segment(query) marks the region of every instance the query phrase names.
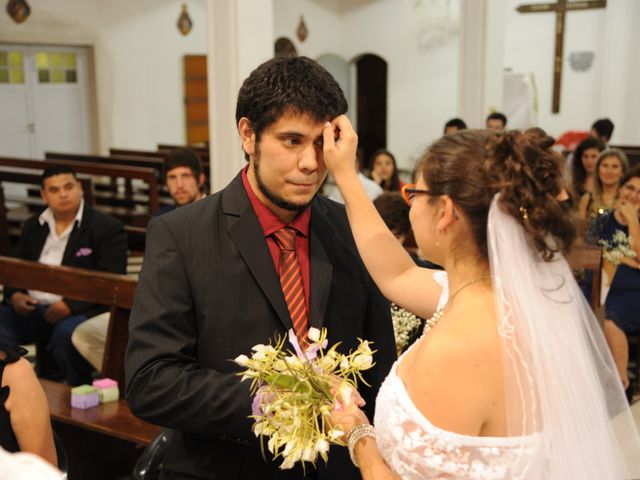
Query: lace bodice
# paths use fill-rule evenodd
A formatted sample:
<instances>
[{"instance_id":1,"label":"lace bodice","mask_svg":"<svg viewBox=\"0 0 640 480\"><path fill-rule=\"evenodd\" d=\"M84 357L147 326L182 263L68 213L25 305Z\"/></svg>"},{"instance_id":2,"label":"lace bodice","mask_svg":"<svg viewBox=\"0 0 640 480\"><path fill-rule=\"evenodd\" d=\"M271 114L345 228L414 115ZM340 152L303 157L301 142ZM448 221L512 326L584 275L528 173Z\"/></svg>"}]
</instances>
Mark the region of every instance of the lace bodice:
<instances>
[{"instance_id":1,"label":"lace bodice","mask_svg":"<svg viewBox=\"0 0 640 480\"><path fill-rule=\"evenodd\" d=\"M397 374L397 366L408 352L397 360L380 389L377 399L374 425L376 429L377 445L390 468L404 480L438 479L447 480L495 480L517 479L536 480L542 477L542 464L537 458L536 437L478 437L462 435L440 429L431 424L412 402L401 379ZM446 273L437 271L433 277L443 288L438 307L444 307L448 298L448 285Z\"/></svg>"},{"instance_id":2,"label":"lace bodice","mask_svg":"<svg viewBox=\"0 0 640 480\"><path fill-rule=\"evenodd\" d=\"M535 437L477 437L462 435L440 429L431 424L414 405L396 371L398 360L380 388L376 403L375 424L378 446L386 462L395 473L405 480L440 479L444 480L461 479L485 480L520 479L534 480L541 478L541 463L535 459L536 447Z\"/></svg>"}]
</instances>

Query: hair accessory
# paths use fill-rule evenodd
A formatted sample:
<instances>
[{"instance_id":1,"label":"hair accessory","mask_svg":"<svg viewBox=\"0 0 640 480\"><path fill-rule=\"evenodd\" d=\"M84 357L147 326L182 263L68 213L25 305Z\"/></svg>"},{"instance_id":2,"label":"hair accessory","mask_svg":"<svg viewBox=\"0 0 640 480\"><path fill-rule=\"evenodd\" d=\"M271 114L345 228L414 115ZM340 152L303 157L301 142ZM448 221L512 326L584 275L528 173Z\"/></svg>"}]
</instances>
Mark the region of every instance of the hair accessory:
<instances>
[{"instance_id":1,"label":"hair accessory","mask_svg":"<svg viewBox=\"0 0 640 480\"><path fill-rule=\"evenodd\" d=\"M375 439L376 435L374 427L368 424L363 423L355 426L351 429L347 435L347 444L350 457L353 464L359 469L359 466L356 459L355 452L355 447L358 442L362 439L366 437L370 437Z\"/></svg>"},{"instance_id":2,"label":"hair accessory","mask_svg":"<svg viewBox=\"0 0 640 480\"><path fill-rule=\"evenodd\" d=\"M528 220L528 211L525 207L521 206L519 207L519 211L521 215L524 220Z\"/></svg>"}]
</instances>

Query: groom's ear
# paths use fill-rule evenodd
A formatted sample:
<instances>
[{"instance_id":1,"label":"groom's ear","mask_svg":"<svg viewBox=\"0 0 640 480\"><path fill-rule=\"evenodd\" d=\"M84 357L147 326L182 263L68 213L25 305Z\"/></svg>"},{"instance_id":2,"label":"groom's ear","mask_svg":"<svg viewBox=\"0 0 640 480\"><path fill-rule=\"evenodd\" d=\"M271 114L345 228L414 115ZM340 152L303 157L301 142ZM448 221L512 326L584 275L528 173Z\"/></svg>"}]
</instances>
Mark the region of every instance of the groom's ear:
<instances>
[{"instance_id":1,"label":"groom's ear","mask_svg":"<svg viewBox=\"0 0 640 480\"><path fill-rule=\"evenodd\" d=\"M246 154L250 156L254 155L255 149L256 140L256 136L250 121L246 117L242 117L238 123L238 130L241 140L243 148Z\"/></svg>"}]
</instances>

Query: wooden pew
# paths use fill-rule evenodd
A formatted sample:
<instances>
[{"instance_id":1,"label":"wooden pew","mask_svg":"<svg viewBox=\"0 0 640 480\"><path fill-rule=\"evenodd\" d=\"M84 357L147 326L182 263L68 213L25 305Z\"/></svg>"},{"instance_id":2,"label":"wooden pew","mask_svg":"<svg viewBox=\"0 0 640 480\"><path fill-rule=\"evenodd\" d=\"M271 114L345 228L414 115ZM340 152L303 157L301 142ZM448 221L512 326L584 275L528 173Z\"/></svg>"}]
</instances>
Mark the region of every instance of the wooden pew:
<instances>
[{"instance_id":1,"label":"wooden pew","mask_svg":"<svg viewBox=\"0 0 640 480\"><path fill-rule=\"evenodd\" d=\"M40 290L76 299L105 305L110 308L111 316L105 347L105 353L101 373L117 381L120 385L124 385L124 353L128 339L128 317L133 303L137 281L127 276L62 266L52 266L34 262L7 257L0 257L0 284L20 288Z\"/></svg>"},{"instance_id":2,"label":"wooden pew","mask_svg":"<svg viewBox=\"0 0 640 480\"><path fill-rule=\"evenodd\" d=\"M158 150L157 152L146 150L129 150L121 148L110 148L109 151L110 158L138 158L143 157L159 159L163 162L170 150ZM209 162L209 151L203 152L197 149L194 150L202 162L202 169L206 177L209 178L210 167Z\"/></svg>"},{"instance_id":3,"label":"wooden pew","mask_svg":"<svg viewBox=\"0 0 640 480\"><path fill-rule=\"evenodd\" d=\"M41 379L42 385L48 399L54 428L63 441L69 460L68 479L84 479L109 480L129 475L143 449L162 429L134 417L124 399L85 410L72 409L70 405L70 386ZM128 339L128 317L132 305L137 282L126 276L74 268L48 265L0 256L0 285L10 284L15 287L42 290L82 300L108 305L111 309L111 319L106 343L102 374L118 381L121 393L124 393L124 353Z\"/></svg>"},{"instance_id":4,"label":"wooden pew","mask_svg":"<svg viewBox=\"0 0 640 480\"><path fill-rule=\"evenodd\" d=\"M159 201L157 173L154 169L129 166L102 165L76 161L52 159L44 161L9 157L0 157L0 167L9 167L41 171L49 165L65 165L71 167L79 174L86 174L99 177L109 177L113 179L123 178L129 180L138 179L144 181L149 187L145 204L137 205L133 208L125 208L98 206L101 210L120 218L124 223L139 226L146 226L151 214L155 213L159 207ZM97 192L93 195L97 200Z\"/></svg>"},{"instance_id":5,"label":"wooden pew","mask_svg":"<svg viewBox=\"0 0 640 480\"><path fill-rule=\"evenodd\" d=\"M83 154L78 154L54 152L45 152L45 159L50 160L70 160L90 163L102 165L107 165L130 166L155 169L158 174L162 169L163 161L160 157L139 156L121 155L103 156Z\"/></svg>"},{"instance_id":6,"label":"wooden pew","mask_svg":"<svg viewBox=\"0 0 640 480\"><path fill-rule=\"evenodd\" d=\"M567 260L573 272L588 270L592 271L592 282L589 303L594 313L602 321L600 296L602 281L602 249L599 247L584 245L575 245L568 254Z\"/></svg>"}]
</instances>

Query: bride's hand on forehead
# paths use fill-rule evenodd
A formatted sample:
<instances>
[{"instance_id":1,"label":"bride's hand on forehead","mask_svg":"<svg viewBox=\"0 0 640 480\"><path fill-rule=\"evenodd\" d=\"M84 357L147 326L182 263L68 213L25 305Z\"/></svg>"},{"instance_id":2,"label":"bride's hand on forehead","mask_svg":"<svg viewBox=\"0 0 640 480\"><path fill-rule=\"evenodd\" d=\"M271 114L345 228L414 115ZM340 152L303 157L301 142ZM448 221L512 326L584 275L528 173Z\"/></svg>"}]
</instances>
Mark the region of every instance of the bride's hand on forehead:
<instances>
[{"instance_id":1,"label":"bride's hand on forehead","mask_svg":"<svg viewBox=\"0 0 640 480\"><path fill-rule=\"evenodd\" d=\"M356 160L356 154L358 138L348 118L344 115L340 115L330 122L326 122L323 131L323 148L324 162L330 172L335 176L348 173L357 173Z\"/></svg>"}]
</instances>

